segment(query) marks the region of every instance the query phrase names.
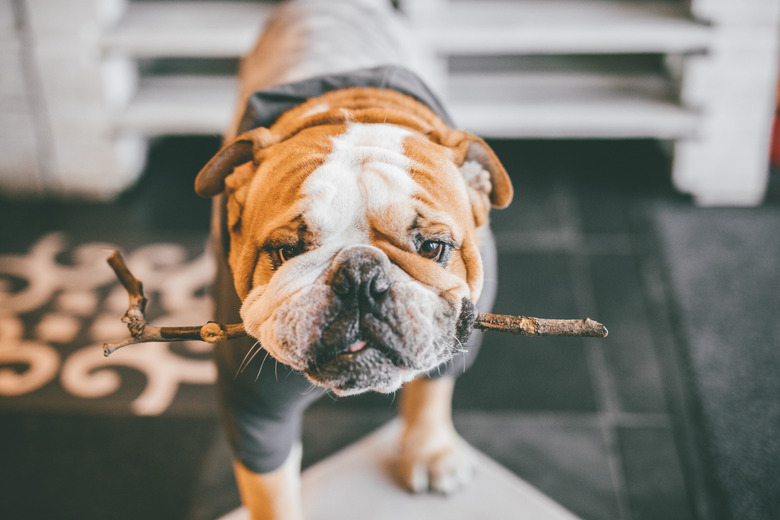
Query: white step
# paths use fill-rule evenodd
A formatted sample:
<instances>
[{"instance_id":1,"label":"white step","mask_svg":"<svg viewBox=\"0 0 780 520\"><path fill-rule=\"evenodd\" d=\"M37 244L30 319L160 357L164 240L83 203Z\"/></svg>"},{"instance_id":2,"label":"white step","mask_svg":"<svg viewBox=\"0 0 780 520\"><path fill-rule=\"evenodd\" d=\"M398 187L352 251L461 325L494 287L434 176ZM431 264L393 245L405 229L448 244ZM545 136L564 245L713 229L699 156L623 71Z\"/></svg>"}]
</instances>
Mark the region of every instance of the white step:
<instances>
[{"instance_id":1,"label":"white step","mask_svg":"<svg viewBox=\"0 0 780 520\"><path fill-rule=\"evenodd\" d=\"M506 105L488 102L466 102L453 104L451 112L459 127L486 138L648 138L669 139L693 136L695 131L697 116L672 103L628 95L620 99L603 98L584 101L575 96L568 99L551 100L539 103L528 102Z\"/></svg>"},{"instance_id":2,"label":"white step","mask_svg":"<svg viewBox=\"0 0 780 520\"><path fill-rule=\"evenodd\" d=\"M426 493L412 494L402 488L393 472L401 428L399 420L395 420L339 452L305 470L302 476L303 516L309 520L397 520L421 520L438 519L459 520L512 518L518 520L579 520L577 516L537 489L482 453L476 452L478 466L474 479L462 489L447 496ZM249 512L242 506L218 520L249 520Z\"/></svg>"},{"instance_id":3,"label":"white step","mask_svg":"<svg viewBox=\"0 0 780 520\"><path fill-rule=\"evenodd\" d=\"M547 72L516 73L457 73L452 76L449 99L446 105L460 127L486 137L600 137L650 137L666 139L693 136L698 114L678 106L669 96L664 78L640 75L626 76L581 72ZM222 134L227 127L234 109L235 95L235 78L228 76L162 76L143 79L137 96L126 109L114 113L112 121L115 128L135 130L148 135L175 134Z\"/></svg>"},{"instance_id":4,"label":"white step","mask_svg":"<svg viewBox=\"0 0 780 520\"><path fill-rule=\"evenodd\" d=\"M441 54L450 55L486 54L631 53L649 52L662 53L677 53L702 50L708 47L711 32L708 27L691 19L685 2L602 0L484 0L480 1L451 1L444 12L438 12L413 20L420 36Z\"/></svg>"},{"instance_id":5,"label":"white step","mask_svg":"<svg viewBox=\"0 0 780 520\"><path fill-rule=\"evenodd\" d=\"M468 2L452 1L444 11L431 16L416 17L413 22L416 31L441 54L538 53L582 53L687 52L705 49L709 42L709 27L691 20L684 2L599 0L481 0ZM144 57L171 56L234 57L248 52L275 4L266 2L161 2L131 2L121 22L102 36L101 45L104 51Z\"/></svg>"},{"instance_id":6,"label":"white step","mask_svg":"<svg viewBox=\"0 0 780 520\"><path fill-rule=\"evenodd\" d=\"M139 57L238 57L249 51L259 35L275 4L264 2L181 2L162 1L158 2L131 2L125 15L117 25L104 33L101 38L101 47L104 52L112 52Z\"/></svg>"},{"instance_id":7,"label":"white step","mask_svg":"<svg viewBox=\"0 0 780 520\"><path fill-rule=\"evenodd\" d=\"M548 57L529 58L516 57L467 59L455 64L450 74L447 106L459 126L485 137L576 138L655 138L668 139L694 136L698 114L679 105L675 98L673 89L657 60L634 57Z\"/></svg>"}]
</instances>

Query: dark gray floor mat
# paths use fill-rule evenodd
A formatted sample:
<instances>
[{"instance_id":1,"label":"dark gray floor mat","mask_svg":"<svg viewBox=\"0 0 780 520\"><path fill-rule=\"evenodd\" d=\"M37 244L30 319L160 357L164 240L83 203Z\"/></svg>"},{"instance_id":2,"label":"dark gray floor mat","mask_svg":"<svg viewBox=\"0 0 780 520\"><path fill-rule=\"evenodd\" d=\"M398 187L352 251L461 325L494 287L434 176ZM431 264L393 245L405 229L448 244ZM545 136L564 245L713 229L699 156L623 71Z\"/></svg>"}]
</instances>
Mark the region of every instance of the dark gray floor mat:
<instances>
[{"instance_id":1,"label":"dark gray floor mat","mask_svg":"<svg viewBox=\"0 0 780 520\"><path fill-rule=\"evenodd\" d=\"M683 359L688 363L689 382L699 409L699 434L704 440L702 448L731 519L775 519L780 502L780 350L780 210L776 207L746 210L732 209L700 209L662 204L653 209L653 216L668 271L677 312Z\"/></svg>"}]
</instances>

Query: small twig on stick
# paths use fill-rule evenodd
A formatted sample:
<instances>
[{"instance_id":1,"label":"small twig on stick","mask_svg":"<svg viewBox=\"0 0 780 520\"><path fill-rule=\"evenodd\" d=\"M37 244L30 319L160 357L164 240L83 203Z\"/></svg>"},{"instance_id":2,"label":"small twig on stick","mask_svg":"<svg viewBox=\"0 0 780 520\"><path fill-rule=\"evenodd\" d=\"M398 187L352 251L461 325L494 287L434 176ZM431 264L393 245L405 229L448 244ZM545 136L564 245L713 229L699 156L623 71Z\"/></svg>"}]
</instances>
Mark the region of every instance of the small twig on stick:
<instances>
[{"instance_id":1,"label":"small twig on stick","mask_svg":"<svg viewBox=\"0 0 780 520\"><path fill-rule=\"evenodd\" d=\"M128 327L131 337L116 343L104 344L103 348L105 357L109 355L120 348L134 344L148 342L199 340L211 343L247 335L242 324L221 324L209 322L201 326L175 327L157 327L147 324L145 316L145 309L147 301L143 293L143 284L130 271L120 253L114 249L107 261L128 293L129 299L129 307L122 320Z\"/></svg>"},{"instance_id":2,"label":"small twig on stick","mask_svg":"<svg viewBox=\"0 0 780 520\"><path fill-rule=\"evenodd\" d=\"M152 342L198 340L210 343L247 336L243 323L223 324L212 322L199 326L173 327L157 327L147 324L145 316L145 309L147 301L143 293L143 284L130 271L120 253L114 249L107 261L128 293L130 306L121 321L128 326L131 336L119 342L103 344L104 355L108 356L120 348L137 343ZM473 324L474 328L486 331L498 331L527 336L573 336L606 337L608 332L604 325L588 318L582 319L547 319L528 317L479 313Z\"/></svg>"}]
</instances>

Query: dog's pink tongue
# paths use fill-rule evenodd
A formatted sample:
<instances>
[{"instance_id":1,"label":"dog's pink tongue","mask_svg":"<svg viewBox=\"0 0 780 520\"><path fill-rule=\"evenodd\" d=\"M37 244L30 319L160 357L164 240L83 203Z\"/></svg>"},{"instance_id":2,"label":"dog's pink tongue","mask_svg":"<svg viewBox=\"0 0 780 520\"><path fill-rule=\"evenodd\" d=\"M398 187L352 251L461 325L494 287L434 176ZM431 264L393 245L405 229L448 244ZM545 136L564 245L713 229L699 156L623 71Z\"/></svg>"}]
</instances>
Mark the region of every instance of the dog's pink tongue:
<instances>
[{"instance_id":1,"label":"dog's pink tongue","mask_svg":"<svg viewBox=\"0 0 780 520\"><path fill-rule=\"evenodd\" d=\"M363 349L367 344L367 342L363 340L359 340L355 342L349 347L349 352L354 353L359 351Z\"/></svg>"}]
</instances>

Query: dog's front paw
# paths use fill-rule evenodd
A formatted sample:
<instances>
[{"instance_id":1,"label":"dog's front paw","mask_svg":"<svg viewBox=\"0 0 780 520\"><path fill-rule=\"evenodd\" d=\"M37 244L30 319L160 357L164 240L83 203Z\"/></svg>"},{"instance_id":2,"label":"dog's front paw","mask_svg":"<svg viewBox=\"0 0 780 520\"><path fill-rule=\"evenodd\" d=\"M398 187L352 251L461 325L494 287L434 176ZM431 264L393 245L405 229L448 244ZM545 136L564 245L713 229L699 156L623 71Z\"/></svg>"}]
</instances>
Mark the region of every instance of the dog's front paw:
<instances>
[{"instance_id":1,"label":"dog's front paw","mask_svg":"<svg viewBox=\"0 0 780 520\"><path fill-rule=\"evenodd\" d=\"M465 485L473 476L476 464L476 457L472 448L451 428L444 427L434 428L423 426L415 428L407 428L402 437L399 468L402 481L413 492L433 491L448 494Z\"/></svg>"}]
</instances>

